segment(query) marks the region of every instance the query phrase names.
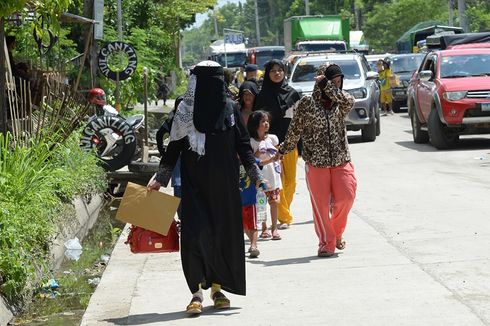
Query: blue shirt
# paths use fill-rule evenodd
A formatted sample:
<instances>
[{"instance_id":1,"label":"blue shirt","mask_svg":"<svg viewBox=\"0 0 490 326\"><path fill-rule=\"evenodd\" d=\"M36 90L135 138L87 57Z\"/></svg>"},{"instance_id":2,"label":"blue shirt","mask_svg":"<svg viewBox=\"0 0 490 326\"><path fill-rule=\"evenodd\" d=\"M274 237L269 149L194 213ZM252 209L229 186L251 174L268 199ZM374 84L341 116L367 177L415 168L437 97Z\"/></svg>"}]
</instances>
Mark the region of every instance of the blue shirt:
<instances>
[{"instance_id":1,"label":"blue shirt","mask_svg":"<svg viewBox=\"0 0 490 326\"><path fill-rule=\"evenodd\" d=\"M248 206L256 204L256 198L257 192L255 186L251 181L251 180L246 173L244 167L240 165L240 184L241 198L242 206Z\"/></svg>"}]
</instances>

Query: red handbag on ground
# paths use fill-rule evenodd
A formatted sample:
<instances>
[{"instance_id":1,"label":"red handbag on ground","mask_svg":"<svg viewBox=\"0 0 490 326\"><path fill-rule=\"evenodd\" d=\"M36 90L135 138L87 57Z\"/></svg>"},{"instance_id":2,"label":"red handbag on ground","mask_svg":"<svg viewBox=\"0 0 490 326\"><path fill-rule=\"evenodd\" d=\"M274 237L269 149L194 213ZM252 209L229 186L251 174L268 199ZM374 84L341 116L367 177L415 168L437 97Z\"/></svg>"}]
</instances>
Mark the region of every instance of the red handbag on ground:
<instances>
[{"instance_id":1,"label":"red handbag on ground","mask_svg":"<svg viewBox=\"0 0 490 326\"><path fill-rule=\"evenodd\" d=\"M125 244L129 244L131 252L136 253L150 253L173 252L179 252L179 236L177 230L177 226L175 221L173 221L166 236L160 234L134 225L132 225Z\"/></svg>"}]
</instances>

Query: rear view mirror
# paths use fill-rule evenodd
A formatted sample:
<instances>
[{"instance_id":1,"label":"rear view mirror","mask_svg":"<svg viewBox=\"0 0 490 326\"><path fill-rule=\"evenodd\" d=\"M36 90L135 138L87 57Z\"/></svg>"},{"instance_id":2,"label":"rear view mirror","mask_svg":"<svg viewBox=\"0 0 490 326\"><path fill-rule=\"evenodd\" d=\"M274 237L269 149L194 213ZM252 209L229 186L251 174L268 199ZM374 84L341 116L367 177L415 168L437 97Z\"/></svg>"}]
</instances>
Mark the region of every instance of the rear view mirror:
<instances>
[{"instance_id":1,"label":"rear view mirror","mask_svg":"<svg viewBox=\"0 0 490 326\"><path fill-rule=\"evenodd\" d=\"M432 71L428 70L422 70L418 75L418 79L422 81L427 81L431 80L433 76Z\"/></svg>"},{"instance_id":2,"label":"rear view mirror","mask_svg":"<svg viewBox=\"0 0 490 326\"><path fill-rule=\"evenodd\" d=\"M379 76L377 72L372 71L368 71L366 74L366 79L369 80L374 80L378 78Z\"/></svg>"}]
</instances>

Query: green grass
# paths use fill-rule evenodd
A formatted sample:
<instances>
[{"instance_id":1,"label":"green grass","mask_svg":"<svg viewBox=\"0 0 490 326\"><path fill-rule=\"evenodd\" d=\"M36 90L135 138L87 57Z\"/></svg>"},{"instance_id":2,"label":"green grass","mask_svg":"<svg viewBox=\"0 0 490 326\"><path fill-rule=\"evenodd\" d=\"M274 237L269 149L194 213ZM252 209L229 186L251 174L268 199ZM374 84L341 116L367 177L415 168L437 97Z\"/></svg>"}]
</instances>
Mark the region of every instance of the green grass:
<instances>
[{"instance_id":1,"label":"green grass","mask_svg":"<svg viewBox=\"0 0 490 326\"><path fill-rule=\"evenodd\" d=\"M110 254L124 224L113 219L108 209L103 209L96 223L82 243L83 249L79 261L65 260L60 269L54 273L48 273L45 278L54 278L59 285L58 294L53 298L47 298L42 296L42 287L37 291L33 301L29 310L14 321L18 324L31 323L35 321L43 321L50 324L55 320L59 320L59 325L64 325L67 319L76 319L76 314L85 311L95 287L89 284L89 280L97 277L101 277L106 266L101 259L101 255L110 255ZM63 313L71 313L67 318Z\"/></svg>"},{"instance_id":2,"label":"green grass","mask_svg":"<svg viewBox=\"0 0 490 326\"><path fill-rule=\"evenodd\" d=\"M50 243L54 237L57 226L63 224L63 218L71 215L66 213L72 207L68 204L75 196L105 190L104 172L97 164L97 158L92 154L81 151L78 141L80 136L76 132L63 143L54 143L46 138L32 142L27 146L15 146L9 136L0 135L0 291L10 303L19 302L36 287L34 280L39 279L38 275L44 275L48 268L47 263Z\"/></svg>"}]
</instances>

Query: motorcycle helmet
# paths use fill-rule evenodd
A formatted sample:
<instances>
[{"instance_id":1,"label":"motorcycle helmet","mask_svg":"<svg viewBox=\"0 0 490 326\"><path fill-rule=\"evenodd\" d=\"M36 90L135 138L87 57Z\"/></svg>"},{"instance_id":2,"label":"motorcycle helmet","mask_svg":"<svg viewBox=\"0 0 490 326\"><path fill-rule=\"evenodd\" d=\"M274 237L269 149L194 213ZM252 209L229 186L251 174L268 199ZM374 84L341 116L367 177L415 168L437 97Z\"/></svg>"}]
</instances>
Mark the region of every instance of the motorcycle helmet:
<instances>
[{"instance_id":1,"label":"motorcycle helmet","mask_svg":"<svg viewBox=\"0 0 490 326\"><path fill-rule=\"evenodd\" d=\"M106 104L106 95L103 89L99 88L94 88L90 90L89 91L89 96L88 101L92 104L96 105L103 106Z\"/></svg>"}]
</instances>

